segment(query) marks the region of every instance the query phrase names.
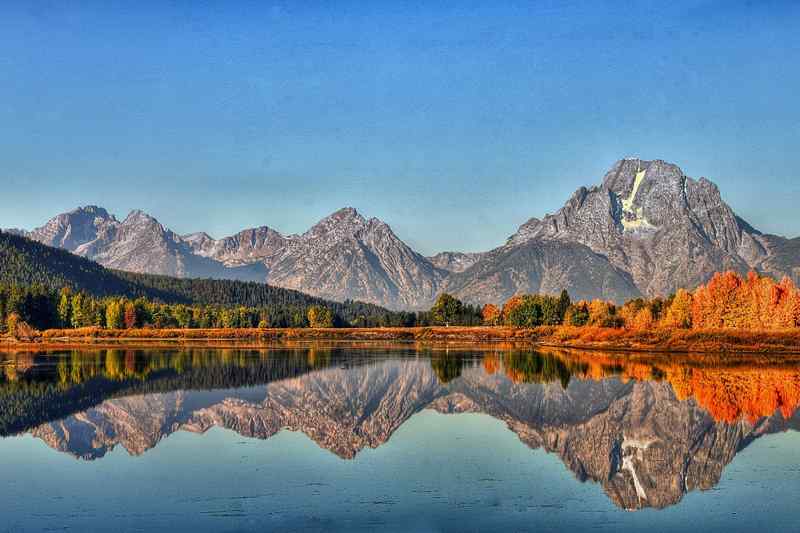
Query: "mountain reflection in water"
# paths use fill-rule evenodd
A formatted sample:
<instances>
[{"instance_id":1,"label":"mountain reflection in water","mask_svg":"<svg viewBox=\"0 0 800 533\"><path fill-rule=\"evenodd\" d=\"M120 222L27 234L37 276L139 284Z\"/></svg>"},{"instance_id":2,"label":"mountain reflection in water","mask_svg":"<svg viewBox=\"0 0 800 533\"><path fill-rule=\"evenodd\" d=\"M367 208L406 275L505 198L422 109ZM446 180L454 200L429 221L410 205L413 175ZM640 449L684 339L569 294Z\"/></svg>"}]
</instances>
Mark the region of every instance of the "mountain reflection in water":
<instances>
[{"instance_id":1,"label":"mountain reflection in water","mask_svg":"<svg viewBox=\"0 0 800 533\"><path fill-rule=\"evenodd\" d=\"M303 347L262 350L222 349L151 350L145 351L102 350L32 354L0 355L0 436L29 433L54 449L87 461L102 458L119 444L134 456L145 453L177 430L202 434L214 426L230 429L245 437L268 439L283 430L301 431L321 447L348 461L364 449L381 447L408 420L426 408L443 414L482 413L503 422L528 447L557 455L579 480L597 482L616 505L623 509L662 508L678 503L688 491L712 489L736 454L762 436L800 428L800 364L763 357L726 359L653 356L628 356L560 351L419 349L412 346L387 347Z\"/></svg>"}]
</instances>

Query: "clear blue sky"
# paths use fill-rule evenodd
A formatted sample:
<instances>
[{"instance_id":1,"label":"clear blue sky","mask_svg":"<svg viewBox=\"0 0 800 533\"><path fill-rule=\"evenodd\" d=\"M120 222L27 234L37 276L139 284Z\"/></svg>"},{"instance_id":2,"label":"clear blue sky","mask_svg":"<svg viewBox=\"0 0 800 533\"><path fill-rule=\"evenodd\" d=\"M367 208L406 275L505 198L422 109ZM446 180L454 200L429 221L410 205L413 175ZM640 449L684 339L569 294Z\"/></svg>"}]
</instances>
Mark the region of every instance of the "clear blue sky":
<instances>
[{"instance_id":1,"label":"clear blue sky","mask_svg":"<svg viewBox=\"0 0 800 533\"><path fill-rule=\"evenodd\" d=\"M402 238L426 254L443 249L482 250L497 246L527 218L556 210L579 185L597 183L614 160L627 155L673 160L690 176L714 179L736 210L760 230L800 236L800 102L800 1L606 2L347 2L103 2L43 3L8 0L0 3L0 226L34 227L58 212L93 202L123 217L132 208L144 209L178 232L205 230L218 237L262 223L285 232L298 232L339 207L350 206L388 221Z\"/></svg>"}]
</instances>

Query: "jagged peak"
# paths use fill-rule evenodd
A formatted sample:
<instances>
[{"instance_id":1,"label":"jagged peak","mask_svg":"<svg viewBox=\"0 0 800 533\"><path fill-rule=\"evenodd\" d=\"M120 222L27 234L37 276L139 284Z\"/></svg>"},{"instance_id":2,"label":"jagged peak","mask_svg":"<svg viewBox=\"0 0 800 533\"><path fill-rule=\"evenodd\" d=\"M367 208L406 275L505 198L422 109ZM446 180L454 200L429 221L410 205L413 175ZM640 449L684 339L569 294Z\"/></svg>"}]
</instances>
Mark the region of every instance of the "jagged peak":
<instances>
[{"instance_id":1,"label":"jagged peak","mask_svg":"<svg viewBox=\"0 0 800 533\"><path fill-rule=\"evenodd\" d=\"M139 209L133 209L122 222L122 226L128 226L138 224L156 225L163 231L165 230L164 226L154 217Z\"/></svg>"},{"instance_id":2,"label":"jagged peak","mask_svg":"<svg viewBox=\"0 0 800 533\"><path fill-rule=\"evenodd\" d=\"M91 214L105 218L114 218L105 208L95 205L88 205L84 206L79 206L68 213L69 214L79 214L83 213L87 214Z\"/></svg>"},{"instance_id":3,"label":"jagged peak","mask_svg":"<svg viewBox=\"0 0 800 533\"><path fill-rule=\"evenodd\" d=\"M617 161L605 175L602 182L602 187L613 191L617 191L622 188L629 187L631 182L636 179L636 175L645 175L649 178L660 179L685 179L685 176L681 168L676 164L659 159L650 160L646 160L638 158L627 157Z\"/></svg>"},{"instance_id":4,"label":"jagged peak","mask_svg":"<svg viewBox=\"0 0 800 533\"><path fill-rule=\"evenodd\" d=\"M94 205L89 205L85 206L79 206L69 211L56 215L48 221L48 224L54 222L63 223L77 219L87 218L104 220L109 221L116 221L118 220L104 208Z\"/></svg>"},{"instance_id":5,"label":"jagged peak","mask_svg":"<svg viewBox=\"0 0 800 533\"><path fill-rule=\"evenodd\" d=\"M235 236L243 236L253 234L260 234L265 233L270 234L274 234L282 236L280 232L268 226L263 225L257 227L247 228L237 232Z\"/></svg>"},{"instance_id":6,"label":"jagged peak","mask_svg":"<svg viewBox=\"0 0 800 533\"><path fill-rule=\"evenodd\" d=\"M181 235L182 239L188 242L214 241L215 239L205 232L201 231L202 232L197 232Z\"/></svg>"},{"instance_id":7,"label":"jagged peak","mask_svg":"<svg viewBox=\"0 0 800 533\"><path fill-rule=\"evenodd\" d=\"M365 221L364 217L358 212L356 208L350 207L343 207L330 215L325 219L340 220L354 220Z\"/></svg>"},{"instance_id":8,"label":"jagged peak","mask_svg":"<svg viewBox=\"0 0 800 533\"><path fill-rule=\"evenodd\" d=\"M367 220L367 226L373 229L381 229L385 230L392 231L390 226L382 220L376 217L372 217Z\"/></svg>"},{"instance_id":9,"label":"jagged peak","mask_svg":"<svg viewBox=\"0 0 800 533\"><path fill-rule=\"evenodd\" d=\"M316 236L333 232L340 232L351 233L363 228L367 225L367 221L354 207L345 207L334 212L321 220L309 229L303 236Z\"/></svg>"},{"instance_id":10,"label":"jagged peak","mask_svg":"<svg viewBox=\"0 0 800 533\"><path fill-rule=\"evenodd\" d=\"M465 256L474 255L477 253L471 252L464 252L452 250L445 250L426 257L429 259L438 257L449 256Z\"/></svg>"},{"instance_id":11,"label":"jagged peak","mask_svg":"<svg viewBox=\"0 0 800 533\"><path fill-rule=\"evenodd\" d=\"M157 221L157 219L151 215L140 209L135 209L130 211L125 220L136 220L140 219L147 220Z\"/></svg>"}]
</instances>

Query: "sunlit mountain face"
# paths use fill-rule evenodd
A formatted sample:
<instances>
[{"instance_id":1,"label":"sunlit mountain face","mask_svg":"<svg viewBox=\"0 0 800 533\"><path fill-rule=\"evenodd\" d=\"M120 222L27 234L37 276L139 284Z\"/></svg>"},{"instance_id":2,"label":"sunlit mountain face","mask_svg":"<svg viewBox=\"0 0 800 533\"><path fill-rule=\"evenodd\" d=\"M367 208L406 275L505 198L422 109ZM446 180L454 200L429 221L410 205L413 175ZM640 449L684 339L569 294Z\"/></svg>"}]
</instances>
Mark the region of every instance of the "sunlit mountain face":
<instances>
[{"instance_id":1,"label":"sunlit mountain face","mask_svg":"<svg viewBox=\"0 0 800 533\"><path fill-rule=\"evenodd\" d=\"M408 439L399 430L426 411L457 417L470 412L498 421L527 447L557 457L580 482L594 482L621 509L663 508L677 504L689 492L714 488L735 456L760 438L800 428L800 362L756 357L703 358L568 352L540 352L496 345L483 350L403 346L284 347L259 350L227 349L146 350L142 351L102 350L0 356L0 434L5 437L27 435L43 441L49 447L84 461L101 460L121 446L133 458L144 456L179 433L205 434L212 428L224 428L246 438L268 440L287 430L304 434L319 447L346 461L355 460L367 449L379 450L396 440Z\"/></svg>"}]
</instances>

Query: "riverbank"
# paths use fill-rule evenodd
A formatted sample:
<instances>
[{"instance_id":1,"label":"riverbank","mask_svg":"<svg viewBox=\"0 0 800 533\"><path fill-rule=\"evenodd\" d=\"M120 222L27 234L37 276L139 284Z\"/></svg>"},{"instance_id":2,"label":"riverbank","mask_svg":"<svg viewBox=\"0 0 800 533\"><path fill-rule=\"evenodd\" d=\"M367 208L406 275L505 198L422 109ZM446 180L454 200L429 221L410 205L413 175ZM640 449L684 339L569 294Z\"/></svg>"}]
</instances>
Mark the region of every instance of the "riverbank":
<instances>
[{"instance_id":1,"label":"riverbank","mask_svg":"<svg viewBox=\"0 0 800 533\"><path fill-rule=\"evenodd\" d=\"M37 331L24 340L0 338L0 349L80 348L88 345L133 346L234 343L263 343L287 341L400 341L462 343L517 342L541 346L619 351L636 351L690 353L800 353L800 330L770 331L735 330L690 330L661 328L643 331L592 327L548 326L533 328L496 327L351 328L321 329L313 328L260 329L113 329L91 328Z\"/></svg>"}]
</instances>

